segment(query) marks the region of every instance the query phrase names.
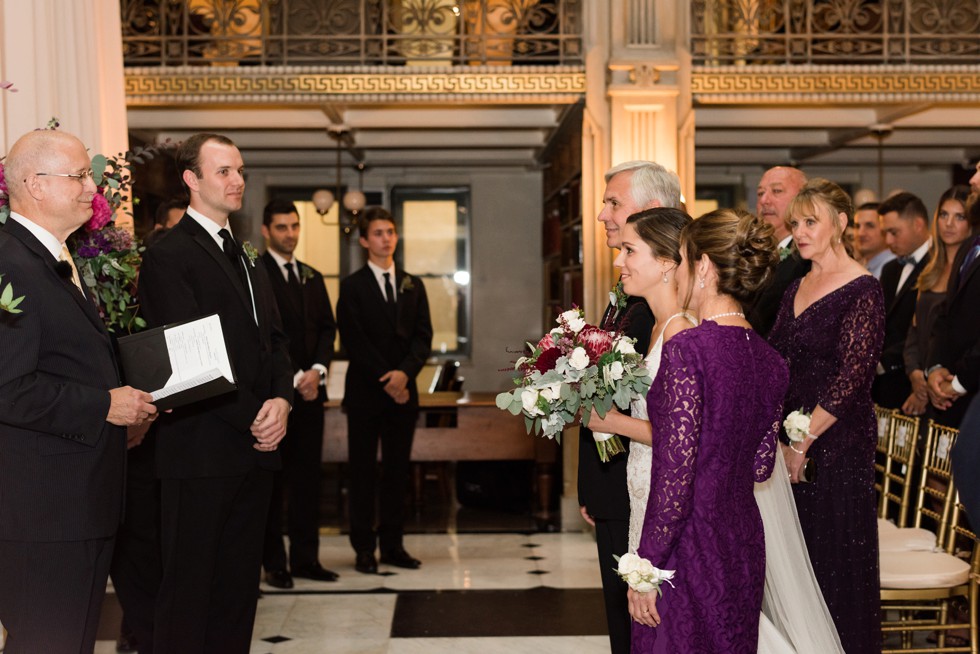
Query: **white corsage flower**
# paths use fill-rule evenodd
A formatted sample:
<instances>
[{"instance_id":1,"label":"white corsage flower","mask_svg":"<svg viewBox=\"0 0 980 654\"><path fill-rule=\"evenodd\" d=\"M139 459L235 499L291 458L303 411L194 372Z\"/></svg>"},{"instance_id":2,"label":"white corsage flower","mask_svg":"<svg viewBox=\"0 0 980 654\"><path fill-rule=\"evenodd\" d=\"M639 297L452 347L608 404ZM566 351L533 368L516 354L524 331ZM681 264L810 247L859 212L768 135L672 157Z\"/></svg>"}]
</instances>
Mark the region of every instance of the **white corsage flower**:
<instances>
[{"instance_id":1,"label":"white corsage flower","mask_svg":"<svg viewBox=\"0 0 980 654\"><path fill-rule=\"evenodd\" d=\"M583 370L590 365L589 357L586 351L583 347L576 347L570 356L568 362L569 366L575 370Z\"/></svg>"},{"instance_id":2,"label":"white corsage flower","mask_svg":"<svg viewBox=\"0 0 980 654\"><path fill-rule=\"evenodd\" d=\"M532 417L536 416L543 415L543 411L537 406L538 398L538 393L535 389L526 388L521 391L521 399L524 411L527 415Z\"/></svg>"},{"instance_id":3,"label":"white corsage flower","mask_svg":"<svg viewBox=\"0 0 980 654\"><path fill-rule=\"evenodd\" d=\"M809 434L811 418L810 414L804 413L802 409L791 412L783 422L783 426L790 441L795 443L802 442Z\"/></svg>"},{"instance_id":4,"label":"white corsage flower","mask_svg":"<svg viewBox=\"0 0 980 654\"><path fill-rule=\"evenodd\" d=\"M672 570L661 570L653 566L650 561L633 553L628 553L616 558L618 562L617 573L635 592L647 593L656 590L658 594L662 594L660 587L662 583L666 582L672 586L671 580L674 576L676 571Z\"/></svg>"}]
</instances>

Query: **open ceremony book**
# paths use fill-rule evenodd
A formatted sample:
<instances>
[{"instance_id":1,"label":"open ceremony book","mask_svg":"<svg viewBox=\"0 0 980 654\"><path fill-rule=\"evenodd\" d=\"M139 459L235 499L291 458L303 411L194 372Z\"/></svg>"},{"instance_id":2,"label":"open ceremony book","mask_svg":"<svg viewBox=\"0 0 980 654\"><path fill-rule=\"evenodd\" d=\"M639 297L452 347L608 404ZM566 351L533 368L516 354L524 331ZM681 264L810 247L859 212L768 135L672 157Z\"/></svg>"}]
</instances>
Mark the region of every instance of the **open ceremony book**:
<instances>
[{"instance_id":1,"label":"open ceremony book","mask_svg":"<svg viewBox=\"0 0 980 654\"><path fill-rule=\"evenodd\" d=\"M121 364L125 381L128 385L153 394L153 403L161 411L195 402L235 390L236 381L229 357L218 313L203 318L166 325L118 339Z\"/></svg>"}]
</instances>

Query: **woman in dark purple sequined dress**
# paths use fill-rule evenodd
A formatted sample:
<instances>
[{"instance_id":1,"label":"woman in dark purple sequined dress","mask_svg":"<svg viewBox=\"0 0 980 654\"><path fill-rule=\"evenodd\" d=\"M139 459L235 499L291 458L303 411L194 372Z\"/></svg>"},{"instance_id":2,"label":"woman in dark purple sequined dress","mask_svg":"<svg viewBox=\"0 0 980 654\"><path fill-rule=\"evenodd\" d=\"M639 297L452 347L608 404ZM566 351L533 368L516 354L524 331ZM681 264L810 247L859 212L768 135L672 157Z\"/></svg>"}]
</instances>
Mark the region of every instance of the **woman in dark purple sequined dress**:
<instances>
[{"instance_id":1,"label":"woman in dark purple sequined dress","mask_svg":"<svg viewBox=\"0 0 980 654\"><path fill-rule=\"evenodd\" d=\"M812 414L809 437L783 449L790 472L800 521L814 571L847 654L872 654L881 650L878 547L874 477L876 427L870 390L882 347L884 331L884 305L881 284L848 255L840 239L854 211L849 197L837 185L822 179L812 179L789 205L788 222L802 258L812 261L812 271L787 289L769 342L789 361L790 384L784 405L787 412L800 409ZM812 457L816 465L816 480L811 483L797 483L804 460Z\"/></svg>"},{"instance_id":2,"label":"woman in dark purple sequined dress","mask_svg":"<svg viewBox=\"0 0 980 654\"><path fill-rule=\"evenodd\" d=\"M788 373L783 359L748 325L742 307L770 277L777 261L772 227L754 216L731 210L714 211L685 227L681 237L682 262L676 272L682 301L702 321L700 326L680 332L664 345L660 368L646 400L653 432L650 494L637 553L662 570L676 570L672 586L662 586L663 596L629 590L630 613L634 620L632 650L637 653L756 654L765 574L764 533L753 484L768 479L772 471Z\"/></svg>"}]
</instances>

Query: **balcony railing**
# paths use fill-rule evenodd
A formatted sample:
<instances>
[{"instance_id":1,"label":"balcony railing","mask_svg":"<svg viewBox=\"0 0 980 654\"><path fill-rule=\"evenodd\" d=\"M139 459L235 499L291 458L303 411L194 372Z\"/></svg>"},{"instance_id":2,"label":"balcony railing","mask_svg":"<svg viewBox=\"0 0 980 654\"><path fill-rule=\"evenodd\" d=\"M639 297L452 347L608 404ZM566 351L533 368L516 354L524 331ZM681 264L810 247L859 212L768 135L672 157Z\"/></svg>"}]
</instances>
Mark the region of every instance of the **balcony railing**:
<instances>
[{"instance_id":1,"label":"balcony railing","mask_svg":"<svg viewBox=\"0 0 980 654\"><path fill-rule=\"evenodd\" d=\"M581 0L121 0L124 59L126 66L246 65L427 65L580 64L582 60Z\"/></svg>"},{"instance_id":2,"label":"balcony railing","mask_svg":"<svg viewBox=\"0 0 980 654\"><path fill-rule=\"evenodd\" d=\"M694 63L699 65L816 64L976 64L980 55L980 0L691 0L691 47Z\"/></svg>"}]
</instances>

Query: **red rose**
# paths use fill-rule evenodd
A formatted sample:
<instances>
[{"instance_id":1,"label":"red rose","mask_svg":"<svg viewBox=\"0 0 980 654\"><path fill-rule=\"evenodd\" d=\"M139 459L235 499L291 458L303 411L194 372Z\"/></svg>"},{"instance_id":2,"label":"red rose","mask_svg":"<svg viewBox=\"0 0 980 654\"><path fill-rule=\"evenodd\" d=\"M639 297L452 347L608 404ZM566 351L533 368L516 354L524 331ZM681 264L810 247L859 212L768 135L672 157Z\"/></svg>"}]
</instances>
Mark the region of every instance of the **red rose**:
<instances>
[{"instance_id":1,"label":"red rose","mask_svg":"<svg viewBox=\"0 0 980 654\"><path fill-rule=\"evenodd\" d=\"M586 326L579 334L579 339L585 348L591 362L595 363L601 355L609 351L612 346L612 335L608 332L597 327L591 326Z\"/></svg>"},{"instance_id":2,"label":"red rose","mask_svg":"<svg viewBox=\"0 0 980 654\"><path fill-rule=\"evenodd\" d=\"M539 371L543 373L547 372L553 369L561 355L561 351L555 347L544 350L539 356L533 366Z\"/></svg>"}]
</instances>

